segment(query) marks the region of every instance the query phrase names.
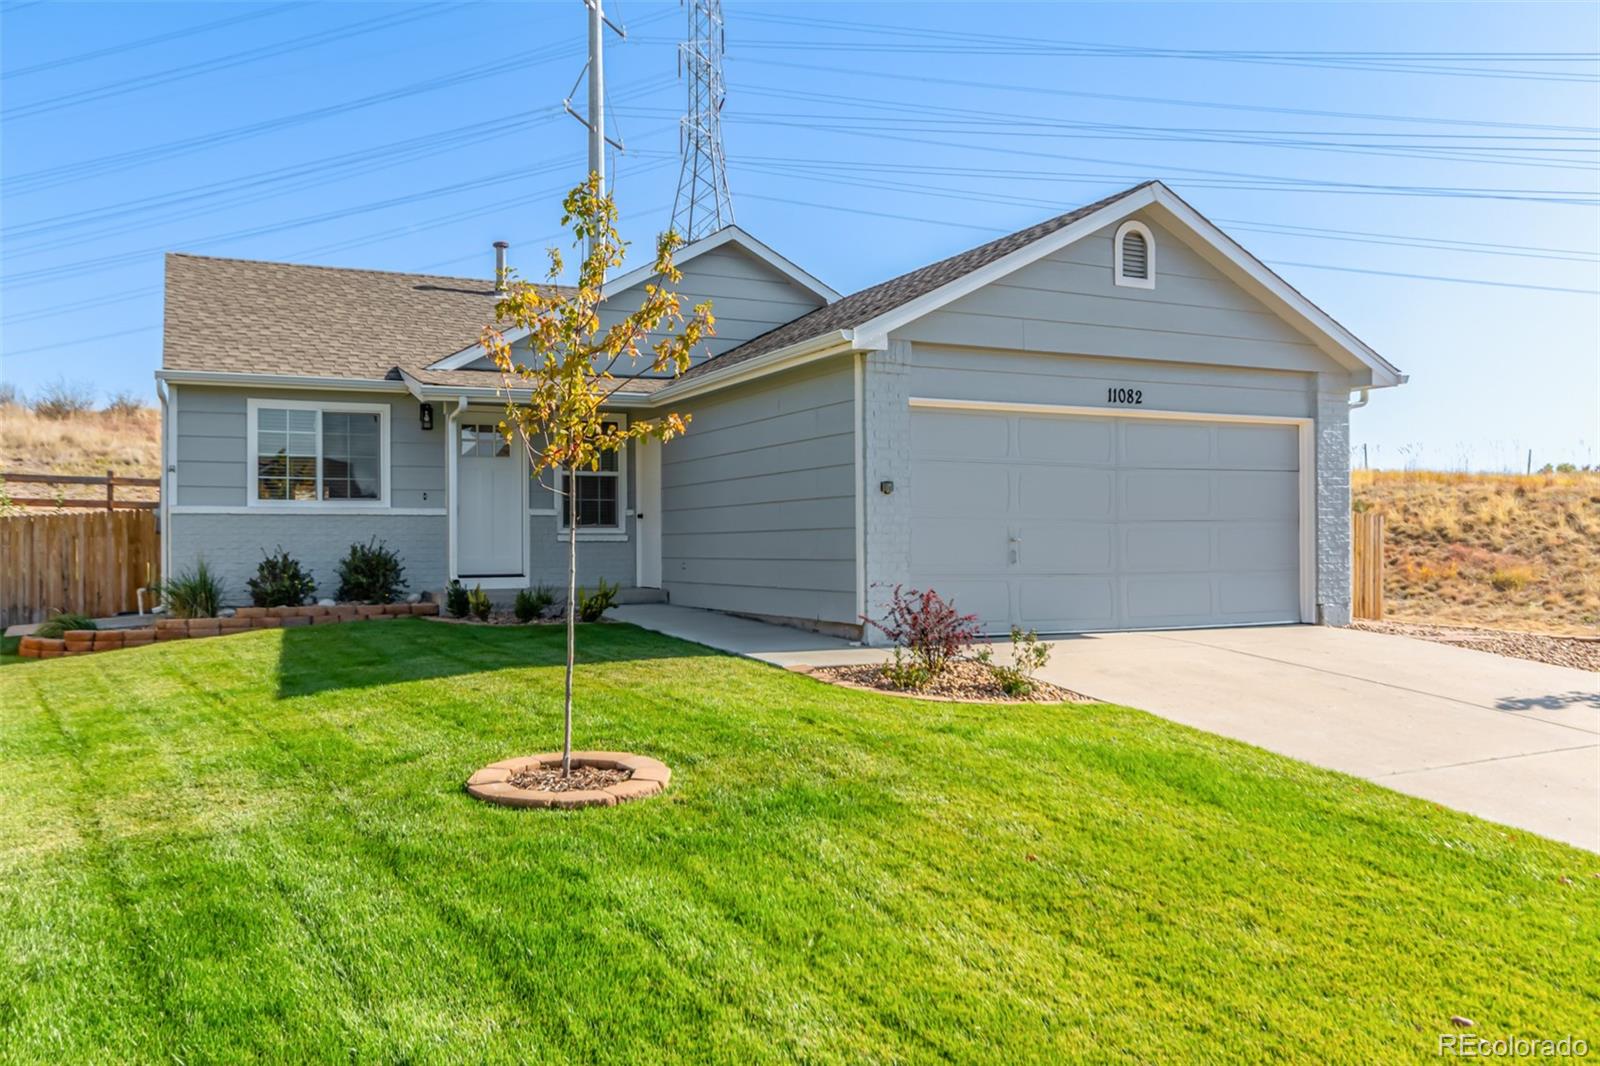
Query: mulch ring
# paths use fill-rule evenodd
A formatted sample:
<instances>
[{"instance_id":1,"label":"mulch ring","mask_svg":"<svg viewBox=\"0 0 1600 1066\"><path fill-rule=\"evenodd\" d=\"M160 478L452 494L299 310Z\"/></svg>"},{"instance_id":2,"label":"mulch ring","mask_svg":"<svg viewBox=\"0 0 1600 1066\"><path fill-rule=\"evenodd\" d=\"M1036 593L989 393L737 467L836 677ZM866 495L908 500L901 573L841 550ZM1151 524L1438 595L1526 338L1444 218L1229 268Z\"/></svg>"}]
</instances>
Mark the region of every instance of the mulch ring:
<instances>
[{"instance_id":1,"label":"mulch ring","mask_svg":"<svg viewBox=\"0 0 1600 1066\"><path fill-rule=\"evenodd\" d=\"M509 783L517 788L548 792L563 792L593 789L602 789L628 780L633 774L628 770L600 768L592 766L574 766L568 775L563 776L559 764L549 766L526 767L510 773Z\"/></svg>"},{"instance_id":2,"label":"mulch ring","mask_svg":"<svg viewBox=\"0 0 1600 1066\"><path fill-rule=\"evenodd\" d=\"M809 675L830 683L916 698L947 701L1008 703L1095 702L1091 697L1035 679L1031 694L1019 697L1007 696L987 666L970 659L952 661L939 676L922 689L906 690L895 687L884 675L881 663L822 667L809 671Z\"/></svg>"},{"instance_id":3,"label":"mulch ring","mask_svg":"<svg viewBox=\"0 0 1600 1066\"><path fill-rule=\"evenodd\" d=\"M552 752L503 760L480 769L466 781L466 791L475 798L488 803L511 807L568 809L597 806L611 807L620 803L656 795L664 790L672 778L670 769L654 758L621 752L577 751L571 753L571 776L561 778L561 753Z\"/></svg>"},{"instance_id":4,"label":"mulch ring","mask_svg":"<svg viewBox=\"0 0 1600 1066\"><path fill-rule=\"evenodd\" d=\"M1351 628L1360 630L1405 636L1512 657L1600 673L1600 638L1592 638L1491 629L1390 621L1353 621Z\"/></svg>"}]
</instances>

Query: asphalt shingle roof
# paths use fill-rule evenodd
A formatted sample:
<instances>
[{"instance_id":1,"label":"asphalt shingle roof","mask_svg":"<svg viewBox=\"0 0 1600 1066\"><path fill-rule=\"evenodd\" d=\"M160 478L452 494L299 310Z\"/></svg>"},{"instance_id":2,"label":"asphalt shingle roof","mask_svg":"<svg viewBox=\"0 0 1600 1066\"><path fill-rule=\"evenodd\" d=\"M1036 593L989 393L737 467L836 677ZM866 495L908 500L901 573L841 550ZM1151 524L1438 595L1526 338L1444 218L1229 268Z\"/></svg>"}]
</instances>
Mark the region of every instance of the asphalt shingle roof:
<instances>
[{"instance_id":1,"label":"asphalt shingle roof","mask_svg":"<svg viewBox=\"0 0 1600 1066\"><path fill-rule=\"evenodd\" d=\"M382 380L399 365L425 365L476 342L483 326L494 319L494 286L491 280L311 266L169 253L166 259L163 368L172 369Z\"/></svg>"}]
</instances>

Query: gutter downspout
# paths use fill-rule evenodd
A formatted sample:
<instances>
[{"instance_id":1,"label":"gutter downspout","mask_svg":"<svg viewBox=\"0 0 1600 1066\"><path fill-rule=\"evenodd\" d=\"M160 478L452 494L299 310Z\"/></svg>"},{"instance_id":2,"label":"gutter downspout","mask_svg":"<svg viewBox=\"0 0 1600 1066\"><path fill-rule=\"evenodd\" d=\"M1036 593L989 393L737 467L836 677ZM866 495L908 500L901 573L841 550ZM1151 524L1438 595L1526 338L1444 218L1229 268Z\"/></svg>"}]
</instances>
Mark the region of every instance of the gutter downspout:
<instances>
[{"instance_id":1,"label":"gutter downspout","mask_svg":"<svg viewBox=\"0 0 1600 1066\"><path fill-rule=\"evenodd\" d=\"M161 411L161 466L159 491L159 534L161 538L160 579L162 586L171 578L171 547L172 537L170 523L171 490L174 455L170 449L172 425L171 405L167 383L158 377L156 382ZM157 601L164 601L164 596L158 594Z\"/></svg>"},{"instance_id":2,"label":"gutter downspout","mask_svg":"<svg viewBox=\"0 0 1600 1066\"><path fill-rule=\"evenodd\" d=\"M1349 403L1348 407L1352 411L1366 406L1369 401L1370 387L1362 387L1357 390L1359 397L1356 401Z\"/></svg>"}]
</instances>

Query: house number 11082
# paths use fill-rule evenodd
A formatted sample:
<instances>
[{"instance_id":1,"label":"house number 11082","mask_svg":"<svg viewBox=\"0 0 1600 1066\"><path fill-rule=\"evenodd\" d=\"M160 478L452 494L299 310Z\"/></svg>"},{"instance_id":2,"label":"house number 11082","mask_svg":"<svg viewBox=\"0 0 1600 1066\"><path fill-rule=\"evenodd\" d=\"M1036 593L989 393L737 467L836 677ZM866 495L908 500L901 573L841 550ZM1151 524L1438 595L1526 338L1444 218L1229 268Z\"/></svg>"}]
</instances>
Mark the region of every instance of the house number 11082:
<instances>
[{"instance_id":1,"label":"house number 11082","mask_svg":"<svg viewBox=\"0 0 1600 1066\"><path fill-rule=\"evenodd\" d=\"M1115 387L1108 387L1107 394L1107 403L1131 405L1142 405L1142 390L1129 388Z\"/></svg>"}]
</instances>

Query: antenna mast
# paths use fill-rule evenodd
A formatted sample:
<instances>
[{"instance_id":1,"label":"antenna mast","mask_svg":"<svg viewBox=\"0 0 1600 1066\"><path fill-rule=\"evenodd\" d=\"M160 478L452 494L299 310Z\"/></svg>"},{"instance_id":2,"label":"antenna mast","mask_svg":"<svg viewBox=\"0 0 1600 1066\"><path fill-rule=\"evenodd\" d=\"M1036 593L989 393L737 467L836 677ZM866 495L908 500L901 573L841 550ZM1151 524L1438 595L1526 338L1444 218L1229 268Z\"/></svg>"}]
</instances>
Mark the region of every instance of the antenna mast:
<instances>
[{"instance_id":1,"label":"antenna mast","mask_svg":"<svg viewBox=\"0 0 1600 1066\"><path fill-rule=\"evenodd\" d=\"M679 49L680 76L686 76L688 91L688 109L681 123L681 168L672 221L673 228L688 241L698 240L734 222L721 134L720 113L726 96L722 69L725 40L721 0L686 0L689 33Z\"/></svg>"}]
</instances>

